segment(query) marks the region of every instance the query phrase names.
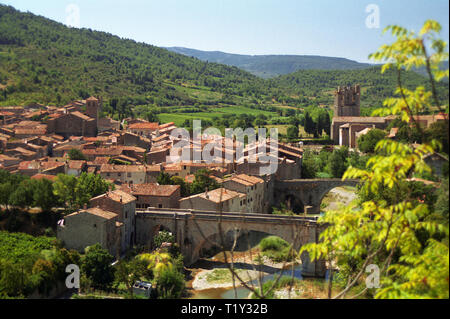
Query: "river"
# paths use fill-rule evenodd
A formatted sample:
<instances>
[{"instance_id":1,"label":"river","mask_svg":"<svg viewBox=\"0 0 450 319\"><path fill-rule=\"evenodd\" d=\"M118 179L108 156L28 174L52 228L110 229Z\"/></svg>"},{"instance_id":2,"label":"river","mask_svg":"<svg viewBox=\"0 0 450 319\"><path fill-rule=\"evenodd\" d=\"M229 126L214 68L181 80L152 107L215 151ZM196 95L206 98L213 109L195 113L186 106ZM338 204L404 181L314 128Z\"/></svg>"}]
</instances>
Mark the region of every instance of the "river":
<instances>
[{"instance_id":1,"label":"river","mask_svg":"<svg viewBox=\"0 0 450 319\"><path fill-rule=\"evenodd\" d=\"M188 281L187 285L190 295L189 299L232 299L236 298L241 299L248 298L250 293L248 289L242 286L237 286L235 291L230 280L221 284L227 287L220 287L220 284L215 287L200 277L204 277L216 269L226 268L224 261L223 253L219 253L209 258L201 258L190 270L192 274L192 279ZM257 246L262 238L268 235L255 232L250 232L248 237L244 236L238 239L234 255L235 255L236 267L251 271L255 265L254 258L258 252ZM352 201L356 196L354 190L345 188L338 187L329 192L323 202L326 210L338 208L339 205L346 205ZM326 278L319 279L303 278L301 274L301 265L294 265L294 277L307 283L312 292L309 296L311 298L317 298L323 296L322 288ZM283 271L282 264L270 264L264 268L264 275L262 278L262 282L272 279L281 272L286 276L292 276L292 266L286 267ZM254 280L249 280L249 283L257 286L256 272L252 272L253 276L248 276Z\"/></svg>"}]
</instances>

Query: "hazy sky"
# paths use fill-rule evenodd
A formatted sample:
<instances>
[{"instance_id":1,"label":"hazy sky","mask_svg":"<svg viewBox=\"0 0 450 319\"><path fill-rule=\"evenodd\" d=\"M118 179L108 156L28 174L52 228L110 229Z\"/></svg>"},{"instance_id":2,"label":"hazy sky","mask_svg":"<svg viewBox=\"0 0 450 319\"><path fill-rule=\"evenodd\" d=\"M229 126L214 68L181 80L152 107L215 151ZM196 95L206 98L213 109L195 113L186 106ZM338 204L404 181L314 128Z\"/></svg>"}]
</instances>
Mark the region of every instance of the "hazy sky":
<instances>
[{"instance_id":1,"label":"hazy sky","mask_svg":"<svg viewBox=\"0 0 450 319\"><path fill-rule=\"evenodd\" d=\"M301 54L344 57L366 63L368 54L375 51L380 45L390 40L389 35L381 36L382 29L389 24L397 24L418 31L426 19L435 19L443 25L442 37L448 41L449 35L449 7L448 0L255 0L64 0L0 0L0 3L9 4L22 11L29 11L63 23L68 23L68 17L76 17L73 11L67 11L68 5L73 4L79 8L79 26L104 31L123 37L159 46L180 46L210 51L217 50L231 53L252 54ZM376 11L365 12L368 5L376 5L379 9L379 28L368 28L365 23L369 15L375 18L371 20L371 26L376 26Z\"/></svg>"}]
</instances>

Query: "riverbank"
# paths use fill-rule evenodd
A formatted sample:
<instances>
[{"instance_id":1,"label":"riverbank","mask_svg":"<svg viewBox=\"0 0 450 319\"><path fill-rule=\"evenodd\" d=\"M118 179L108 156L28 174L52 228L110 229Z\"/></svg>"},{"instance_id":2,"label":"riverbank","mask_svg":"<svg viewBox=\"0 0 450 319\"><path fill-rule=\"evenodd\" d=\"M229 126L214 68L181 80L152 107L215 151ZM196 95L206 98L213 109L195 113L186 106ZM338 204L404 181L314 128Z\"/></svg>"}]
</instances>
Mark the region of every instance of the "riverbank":
<instances>
[{"instance_id":1,"label":"riverbank","mask_svg":"<svg viewBox=\"0 0 450 319\"><path fill-rule=\"evenodd\" d=\"M242 286L241 282L236 278L233 286L233 277L231 272L227 266L222 252L215 256L209 259L203 259L191 269L193 279L189 286L194 290L203 290L221 288L230 288ZM284 269L287 275L290 273L289 268L293 265L297 265L301 263L300 259L294 262L284 263L276 263L264 256L261 256L262 260L262 265L255 261L259 251L257 247L248 252L242 252L234 253L233 263L236 273L243 281L248 282L254 281L259 278L277 273ZM231 262L231 254L227 251L227 256L228 262Z\"/></svg>"}]
</instances>

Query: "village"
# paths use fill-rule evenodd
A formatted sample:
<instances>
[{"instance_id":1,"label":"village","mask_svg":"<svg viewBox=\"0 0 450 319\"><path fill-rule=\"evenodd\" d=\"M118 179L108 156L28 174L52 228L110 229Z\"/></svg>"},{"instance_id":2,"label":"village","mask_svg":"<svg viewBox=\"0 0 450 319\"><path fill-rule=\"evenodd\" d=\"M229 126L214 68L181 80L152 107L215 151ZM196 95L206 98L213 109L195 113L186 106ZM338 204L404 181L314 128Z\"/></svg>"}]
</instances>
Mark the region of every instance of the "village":
<instances>
[{"instance_id":1,"label":"village","mask_svg":"<svg viewBox=\"0 0 450 319\"><path fill-rule=\"evenodd\" d=\"M87 174L98 176L109 184L108 191L89 198L82 207L69 209L55 225L57 238L66 249L82 253L91 246L99 245L118 261L137 246L155 249L155 238L164 232L172 236L174 243L162 243L166 248L175 243L183 256L185 265L193 265L207 250L215 248L205 242L209 238L217 238L217 223L225 216L231 226L227 230L227 238L242 231L260 231L294 241L287 233L286 228L299 222L315 225L324 195L337 186L349 185L356 186L357 182L326 179L307 180L302 178L303 144L282 143L271 136L250 140L246 143L238 138L200 132L196 135L179 128L173 122L165 123L149 122L141 119L127 118L119 122L107 117L101 117L102 97L93 97L75 101L61 107L39 105L0 107L0 170L29 177L33 180L55 181L61 174L77 177ZM331 138L338 147L356 148L359 137L375 129L385 130L396 117L360 117L360 86L351 87L340 87L335 91L334 116L331 126ZM324 277L326 269L325 263L310 263L309 259L302 257L300 269L303 275ZM415 118L426 127L446 119L445 113ZM319 227L311 233L311 226L300 226L307 230L297 249L308 242L317 242ZM439 154L433 154L427 161L440 173L448 160ZM273 214L273 210L281 206L302 216L288 220ZM241 222L243 216L260 219L253 227ZM147 282L136 282L136 291L147 289ZM392 128L387 138L395 138L398 129ZM192 218L197 219L195 227L187 221Z\"/></svg>"}]
</instances>

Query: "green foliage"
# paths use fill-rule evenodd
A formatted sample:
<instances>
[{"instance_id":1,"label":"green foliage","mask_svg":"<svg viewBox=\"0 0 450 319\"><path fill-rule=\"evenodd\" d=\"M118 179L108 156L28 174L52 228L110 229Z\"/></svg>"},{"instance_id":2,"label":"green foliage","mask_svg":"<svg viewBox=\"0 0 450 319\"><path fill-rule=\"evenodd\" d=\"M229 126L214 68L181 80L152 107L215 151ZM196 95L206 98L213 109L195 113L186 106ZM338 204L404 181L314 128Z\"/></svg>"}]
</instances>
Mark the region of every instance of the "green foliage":
<instances>
[{"instance_id":1,"label":"green foliage","mask_svg":"<svg viewBox=\"0 0 450 319\"><path fill-rule=\"evenodd\" d=\"M154 236L153 241L155 245L155 247L160 247L164 242L171 243L175 243L175 239L173 235L167 231L161 231L156 235Z\"/></svg>"},{"instance_id":2,"label":"green foliage","mask_svg":"<svg viewBox=\"0 0 450 319\"><path fill-rule=\"evenodd\" d=\"M296 278L294 278L287 276L283 276L277 282L274 280L269 280L263 283L262 288L262 294L261 293L259 288L255 288L256 292L258 295L262 295L263 294L265 299L276 299L275 294L276 290L287 287L298 285L300 284L300 280ZM252 300L257 298L255 294L252 294L251 296Z\"/></svg>"},{"instance_id":3,"label":"green foliage","mask_svg":"<svg viewBox=\"0 0 450 319\"><path fill-rule=\"evenodd\" d=\"M69 210L74 210L81 207L89 202L90 199L96 196L106 193L109 189L110 185L99 175L90 173L83 172L78 178L72 175L58 174L56 181L53 184L54 193L63 204L67 206Z\"/></svg>"},{"instance_id":4,"label":"green foliage","mask_svg":"<svg viewBox=\"0 0 450 319\"><path fill-rule=\"evenodd\" d=\"M11 233L0 230L0 296L5 297L25 297L37 289L42 293L48 292L55 284L58 281L64 280L66 276L65 267L69 264L79 264L79 255L77 252L59 248L59 245L55 238L45 237L36 237L21 233Z\"/></svg>"},{"instance_id":5,"label":"green foliage","mask_svg":"<svg viewBox=\"0 0 450 319\"><path fill-rule=\"evenodd\" d=\"M206 190L210 191L219 188L220 186L215 179L212 178L209 171L205 169L200 169L202 170L198 170L195 174L195 178L193 182L190 186L190 194L194 195L197 194L205 192Z\"/></svg>"},{"instance_id":6,"label":"green foliage","mask_svg":"<svg viewBox=\"0 0 450 319\"><path fill-rule=\"evenodd\" d=\"M100 244L96 244L86 248L85 253L82 259L81 270L92 283L92 287L96 289L103 289L105 290L111 288L114 280L114 268L110 265L114 261L114 257L107 251L100 246Z\"/></svg>"},{"instance_id":7,"label":"green foliage","mask_svg":"<svg viewBox=\"0 0 450 319\"><path fill-rule=\"evenodd\" d=\"M294 139L298 138L299 131L297 126L292 126L294 125L290 126L289 126L287 130L287 137L290 139Z\"/></svg>"},{"instance_id":8,"label":"green foliage","mask_svg":"<svg viewBox=\"0 0 450 319\"><path fill-rule=\"evenodd\" d=\"M158 299L179 299L182 295L185 289L185 283L183 274L178 271L174 268L168 268L161 271L158 277L157 281L157 285Z\"/></svg>"},{"instance_id":9,"label":"green foliage","mask_svg":"<svg viewBox=\"0 0 450 319\"><path fill-rule=\"evenodd\" d=\"M79 149L73 148L69 151L68 155L70 160L87 160L87 159L84 155Z\"/></svg>"},{"instance_id":10,"label":"green foliage","mask_svg":"<svg viewBox=\"0 0 450 319\"><path fill-rule=\"evenodd\" d=\"M286 247L289 247L289 243L288 243L284 240L276 236L269 236L267 237L262 239L259 245L261 249L263 252L269 250L280 250Z\"/></svg>"},{"instance_id":11,"label":"green foliage","mask_svg":"<svg viewBox=\"0 0 450 319\"><path fill-rule=\"evenodd\" d=\"M343 178L358 178L361 182L359 193L360 201L338 211L328 212L318 221L329 225L320 236L321 242L308 244L302 247L300 253L307 251L312 260L322 258L335 261L339 267L345 267L348 286L334 298L344 297L350 288L363 280L362 275L369 264L377 264L380 269L382 287L374 292L375 298L448 298L449 285L448 278L448 238L449 234L448 221L435 217L433 194L428 188L408 184L408 178L417 174L432 173L431 169L425 162L424 158L438 149L440 142L433 140L427 142L423 138L422 143L414 146L407 142L382 139L375 147L375 154L369 158L364 169L351 167L345 173ZM382 67L382 72L392 69L397 76L397 97L387 98L382 109L375 110L373 115L394 115L407 124L412 123L420 135L424 135L423 129L415 123L413 117L431 107L441 109L436 82L448 76L448 70L443 71L439 67L441 62L448 59L448 54L445 50L446 46L436 37L441 28L438 23L430 20L425 23L419 35L397 26L391 26L387 28L397 40L392 44L383 46L371 57L378 61L388 62ZM426 66L431 92L427 92L424 86L417 87L414 91L405 87L402 78L404 69L419 68ZM443 196L438 210L445 216ZM445 129L448 136L448 122ZM448 196L445 203L448 207Z\"/></svg>"},{"instance_id":12,"label":"green foliage","mask_svg":"<svg viewBox=\"0 0 450 319\"><path fill-rule=\"evenodd\" d=\"M303 155L302 168L302 178L341 178L348 167L351 166L360 168L364 168L367 160L367 156L360 156L356 151L349 151L348 147L344 146L332 151L327 147L322 148L319 153L310 150L306 150Z\"/></svg>"},{"instance_id":13,"label":"green foliage","mask_svg":"<svg viewBox=\"0 0 450 319\"><path fill-rule=\"evenodd\" d=\"M279 262L288 261L294 260L296 255L295 251L292 249L290 244L284 240L276 236L269 236L262 239L259 245L262 252L262 255L266 256L271 260L275 262Z\"/></svg>"},{"instance_id":14,"label":"green foliage","mask_svg":"<svg viewBox=\"0 0 450 319\"><path fill-rule=\"evenodd\" d=\"M376 144L381 140L385 138L387 133L382 130L376 129L372 129L366 134L359 137L357 141L358 147L361 152L366 153L374 153Z\"/></svg>"}]
</instances>

